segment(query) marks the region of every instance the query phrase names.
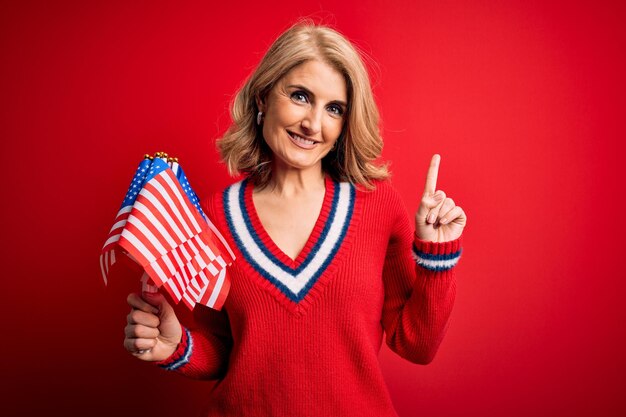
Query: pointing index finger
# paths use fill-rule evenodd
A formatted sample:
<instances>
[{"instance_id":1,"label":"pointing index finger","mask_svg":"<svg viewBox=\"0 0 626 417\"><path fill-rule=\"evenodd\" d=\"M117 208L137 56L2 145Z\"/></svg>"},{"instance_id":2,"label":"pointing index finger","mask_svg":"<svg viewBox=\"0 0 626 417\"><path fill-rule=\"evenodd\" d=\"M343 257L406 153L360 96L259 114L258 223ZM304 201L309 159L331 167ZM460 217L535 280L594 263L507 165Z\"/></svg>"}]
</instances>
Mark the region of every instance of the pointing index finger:
<instances>
[{"instance_id":1,"label":"pointing index finger","mask_svg":"<svg viewBox=\"0 0 626 417\"><path fill-rule=\"evenodd\" d=\"M434 154L431 160L429 168L427 174L424 192L425 195L431 195L435 194L438 172L440 161L440 154Z\"/></svg>"}]
</instances>

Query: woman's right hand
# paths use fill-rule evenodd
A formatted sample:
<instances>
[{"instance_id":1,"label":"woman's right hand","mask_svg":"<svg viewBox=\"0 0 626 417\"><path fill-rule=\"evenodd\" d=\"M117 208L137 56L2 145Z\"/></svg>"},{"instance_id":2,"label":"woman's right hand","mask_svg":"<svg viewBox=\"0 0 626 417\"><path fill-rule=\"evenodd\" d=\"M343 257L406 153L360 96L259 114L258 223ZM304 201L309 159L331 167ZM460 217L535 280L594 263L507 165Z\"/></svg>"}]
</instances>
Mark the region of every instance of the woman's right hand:
<instances>
[{"instance_id":1,"label":"woman's right hand","mask_svg":"<svg viewBox=\"0 0 626 417\"><path fill-rule=\"evenodd\" d=\"M182 331L180 323L176 316L172 307L167 301L164 296L158 293L143 293L143 297L136 293L131 293L126 300L132 309L127 318L128 323L125 329L124 347L132 354L142 360L149 361L161 361L172 355L176 350L182 338Z\"/></svg>"}]
</instances>

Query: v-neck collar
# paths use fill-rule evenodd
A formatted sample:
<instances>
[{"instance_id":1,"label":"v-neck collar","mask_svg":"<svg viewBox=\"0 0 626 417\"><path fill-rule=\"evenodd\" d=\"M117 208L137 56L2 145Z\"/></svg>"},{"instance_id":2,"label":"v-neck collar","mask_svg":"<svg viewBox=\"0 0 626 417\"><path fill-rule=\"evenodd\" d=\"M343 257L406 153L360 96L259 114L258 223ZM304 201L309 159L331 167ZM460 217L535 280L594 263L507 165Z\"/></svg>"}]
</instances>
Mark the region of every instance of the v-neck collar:
<instances>
[{"instance_id":1,"label":"v-neck collar","mask_svg":"<svg viewBox=\"0 0 626 417\"><path fill-rule=\"evenodd\" d=\"M253 194L254 188L252 184L246 183L244 193L244 208L243 212L249 217L252 227L251 231L255 236L256 240L260 240L266 250L266 254L274 256L277 263L281 263L292 270L297 270L310 253L315 246L314 244L319 242L319 238L323 231L328 228L329 224L327 220L335 202L332 197L335 195L335 184L327 175L325 178L325 189L323 203L314 226L304 246L294 260L284 252L273 240L263 225L258 214L253 199Z\"/></svg>"},{"instance_id":2,"label":"v-neck collar","mask_svg":"<svg viewBox=\"0 0 626 417\"><path fill-rule=\"evenodd\" d=\"M256 271L282 293L296 303L302 300L332 262L345 237L353 215L355 199L355 189L353 184L336 182L327 177L324 202L313 230L305 246L296 259L292 260L276 246L263 227L255 210L252 200L252 186L247 179L231 185L224 191L223 201L227 222L232 235L246 260Z\"/></svg>"}]
</instances>

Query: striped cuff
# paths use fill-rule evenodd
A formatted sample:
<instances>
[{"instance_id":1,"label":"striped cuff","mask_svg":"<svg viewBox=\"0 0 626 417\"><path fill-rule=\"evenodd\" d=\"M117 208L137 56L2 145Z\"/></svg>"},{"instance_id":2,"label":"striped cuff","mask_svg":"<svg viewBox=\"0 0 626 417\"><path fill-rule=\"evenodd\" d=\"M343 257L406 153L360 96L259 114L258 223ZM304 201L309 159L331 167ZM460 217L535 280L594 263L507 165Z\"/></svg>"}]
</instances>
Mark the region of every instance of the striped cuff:
<instances>
[{"instance_id":1,"label":"striped cuff","mask_svg":"<svg viewBox=\"0 0 626 417\"><path fill-rule=\"evenodd\" d=\"M459 260L462 252L461 245L461 238L452 241L439 243L421 240L416 235L413 245L413 256L416 262L422 267L428 270L439 272L449 270L455 266Z\"/></svg>"},{"instance_id":2,"label":"striped cuff","mask_svg":"<svg viewBox=\"0 0 626 417\"><path fill-rule=\"evenodd\" d=\"M176 351L168 358L162 361L155 363L160 367L167 370L172 371L176 370L181 367L188 363L191 355L193 351L193 340L190 333L188 329L182 326L183 332L182 339Z\"/></svg>"}]
</instances>

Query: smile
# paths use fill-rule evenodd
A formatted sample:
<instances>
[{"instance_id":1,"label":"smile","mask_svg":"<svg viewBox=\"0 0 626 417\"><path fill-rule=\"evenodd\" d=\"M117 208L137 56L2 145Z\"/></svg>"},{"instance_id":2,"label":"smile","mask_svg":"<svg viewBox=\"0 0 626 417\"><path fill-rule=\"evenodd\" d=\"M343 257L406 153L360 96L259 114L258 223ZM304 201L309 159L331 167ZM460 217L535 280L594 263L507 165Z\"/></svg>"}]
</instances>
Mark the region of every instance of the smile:
<instances>
[{"instance_id":1,"label":"smile","mask_svg":"<svg viewBox=\"0 0 626 417\"><path fill-rule=\"evenodd\" d=\"M310 149L314 148L317 143L313 140L307 139L297 135L289 131L287 131L290 138L293 143L299 147L305 149Z\"/></svg>"}]
</instances>

